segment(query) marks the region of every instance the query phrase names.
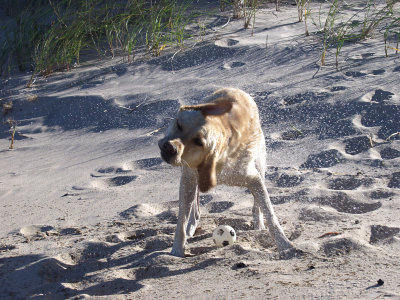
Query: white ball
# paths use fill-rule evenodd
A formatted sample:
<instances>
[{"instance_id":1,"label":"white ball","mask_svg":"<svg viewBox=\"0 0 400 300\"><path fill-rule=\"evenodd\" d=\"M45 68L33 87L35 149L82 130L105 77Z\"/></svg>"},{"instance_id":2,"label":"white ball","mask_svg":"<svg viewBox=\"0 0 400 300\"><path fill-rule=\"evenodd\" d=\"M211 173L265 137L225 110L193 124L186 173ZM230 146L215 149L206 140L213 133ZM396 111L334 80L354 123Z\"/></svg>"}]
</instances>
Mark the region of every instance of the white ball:
<instances>
[{"instance_id":1,"label":"white ball","mask_svg":"<svg viewBox=\"0 0 400 300\"><path fill-rule=\"evenodd\" d=\"M219 225L213 232L213 240L216 245L216 246L221 247L231 245L236 241L236 235L235 231L231 226L225 225Z\"/></svg>"}]
</instances>

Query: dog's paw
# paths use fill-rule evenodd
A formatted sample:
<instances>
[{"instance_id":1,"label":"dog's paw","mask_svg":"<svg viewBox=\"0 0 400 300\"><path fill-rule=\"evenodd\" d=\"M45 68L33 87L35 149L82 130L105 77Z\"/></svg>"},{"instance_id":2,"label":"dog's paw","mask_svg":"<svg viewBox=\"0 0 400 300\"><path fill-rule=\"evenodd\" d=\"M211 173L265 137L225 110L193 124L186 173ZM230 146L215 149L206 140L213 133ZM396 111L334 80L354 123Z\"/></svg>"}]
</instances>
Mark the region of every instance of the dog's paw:
<instances>
[{"instance_id":1,"label":"dog's paw","mask_svg":"<svg viewBox=\"0 0 400 300\"><path fill-rule=\"evenodd\" d=\"M293 247L292 247L279 251L279 259L283 259L283 260L302 257L305 253L303 250Z\"/></svg>"},{"instance_id":2,"label":"dog's paw","mask_svg":"<svg viewBox=\"0 0 400 300\"><path fill-rule=\"evenodd\" d=\"M186 235L189 237L193 237L195 233L197 226L197 224L188 224L186 231Z\"/></svg>"},{"instance_id":3,"label":"dog's paw","mask_svg":"<svg viewBox=\"0 0 400 300\"><path fill-rule=\"evenodd\" d=\"M185 253L184 249L177 249L174 247L173 247L170 253L170 254L174 256L183 258L185 257Z\"/></svg>"}]
</instances>

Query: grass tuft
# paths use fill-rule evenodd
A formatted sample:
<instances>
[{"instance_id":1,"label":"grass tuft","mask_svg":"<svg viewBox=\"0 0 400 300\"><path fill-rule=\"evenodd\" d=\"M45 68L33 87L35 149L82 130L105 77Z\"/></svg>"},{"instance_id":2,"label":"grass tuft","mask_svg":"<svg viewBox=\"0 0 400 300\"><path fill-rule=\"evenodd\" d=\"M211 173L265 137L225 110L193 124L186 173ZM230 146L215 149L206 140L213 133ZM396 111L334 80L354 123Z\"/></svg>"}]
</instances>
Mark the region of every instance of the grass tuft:
<instances>
[{"instance_id":1,"label":"grass tuft","mask_svg":"<svg viewBox=\"0 0 400 300\"><path fill-rule=\"evenodd\" d=\"M22 71L33 70L33 77L37 74L47 75L58 70L70 70L74 65L79 65L82 55L96 53L99 58L108 57L114 58L116 54L122 54L129 61L133 61L135 54L135 50L138 46L145 45L149 53L156 56L160 55L163 49L171 45L182 47L187 34L185 27L190 19L188 12L190 1L162 0L156 2L144 0L78 0L74 1L66 0L4 0L9 20L2 28L6 34L0 50L0 70L3 75L9 74L14 70Z\"/></svg>"}]
</instances>

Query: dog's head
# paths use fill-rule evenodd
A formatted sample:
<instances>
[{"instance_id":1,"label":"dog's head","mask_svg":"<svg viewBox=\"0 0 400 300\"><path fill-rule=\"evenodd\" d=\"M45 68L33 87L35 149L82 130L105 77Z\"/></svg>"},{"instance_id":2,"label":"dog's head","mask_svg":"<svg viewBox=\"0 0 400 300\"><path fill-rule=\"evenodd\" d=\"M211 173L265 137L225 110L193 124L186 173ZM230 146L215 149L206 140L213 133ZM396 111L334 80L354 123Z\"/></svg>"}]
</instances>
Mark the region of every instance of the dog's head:
<instances>
[{"instance_id":1,"label":"dog's head","mask_svg":"<svg viewBox=\"0 0 400 300\"><path fill-rule=\"evenodd\" d=\"M218 158L217 147L223 134L218 125L217 118L230 111L232 107L232 103L228 101L221 101L191 106L182 106L179 111L177 117L172 121L164 138L160 140L158 144L161 151L161 157L168 163L175 166L184 164L190 167L198 170L198 183L200 191L205 192L216 185L216 163Z\"/></svg>"}]
</instances>

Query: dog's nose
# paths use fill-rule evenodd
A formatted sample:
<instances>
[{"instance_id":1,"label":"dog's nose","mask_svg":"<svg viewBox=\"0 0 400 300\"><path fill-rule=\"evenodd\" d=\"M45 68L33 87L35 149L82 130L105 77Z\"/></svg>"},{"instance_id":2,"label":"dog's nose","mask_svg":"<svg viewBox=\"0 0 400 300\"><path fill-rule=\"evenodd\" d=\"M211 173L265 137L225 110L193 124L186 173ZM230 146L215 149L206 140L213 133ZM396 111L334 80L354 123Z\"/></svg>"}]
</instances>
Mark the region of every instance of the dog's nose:
<instances>
[{"instance_id":1,"label":"dog's nose","mask_svg":"<svg viewBox=\"0 0 400 300\"><path fill-rule=\"evenodd\" d=\"M162 145L161 150L170 155L174 155L177 154L177 150L175 146L174 148L174 145L173 145L168 141L166 142Z\"/></svg>"}]
</instances>

